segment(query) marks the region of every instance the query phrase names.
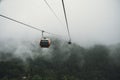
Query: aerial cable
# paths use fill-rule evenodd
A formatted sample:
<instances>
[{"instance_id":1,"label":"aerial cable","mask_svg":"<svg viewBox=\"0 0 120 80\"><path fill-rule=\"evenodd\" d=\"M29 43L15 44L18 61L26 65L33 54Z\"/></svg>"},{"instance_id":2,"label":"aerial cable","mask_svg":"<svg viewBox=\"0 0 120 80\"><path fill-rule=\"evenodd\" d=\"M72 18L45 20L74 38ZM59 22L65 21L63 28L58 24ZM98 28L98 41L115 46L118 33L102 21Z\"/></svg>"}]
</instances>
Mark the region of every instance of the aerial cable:
<instances>
[{"instance_id":1,"label":"aerial cable","mask_svg":"<svg viewBox=\"0 0 120 80\"><path fill-rule=\"evenodd\" d=\"M11 18L3 15L0 15L0 16L10 20L18 23L26 26L37 30L39 31L43 31L42 30L34 27L30 25L24 23Z\"/></svg>"},{"instance_id":2,"label":"aerial cable","mask_svg":"<svg viewBox=\"0 0 120 80\"><path fill-rule=\"evenodd\" d=\"M69 28L67 17L66 11L65 7L64 0L62 0L62 4L64 13L66 23L68 34L69 38L69 42L67 43L71 44L71 38Z\"/></svg>"},{"instance_id":3,"label":"aerial cable","mask_svg":"<svg viewBox=\"0 0 120 80\"><path fill-rule=\"evenodd\" d=\"M62 36L57 34L56 34L45 31L35 27L30 25L16 20L11 18L4 15L1 15L0 13L0 17L2 17L15 22L21 24L25 26L39 31L44 32L48 34L59 36Z\"/></svg>"},{"instance_id":4,"label":"aerial cable","mask_svg":"<svg viewBox=\"0 0 120 80\"><path fill-rule=\"evenodd\" d=\"M61 24L63 24L59 17L58 17L52 8L47 1L48 0L44 0L44 1L48 7L58 20Z\"/></svg>"}]
</instances>

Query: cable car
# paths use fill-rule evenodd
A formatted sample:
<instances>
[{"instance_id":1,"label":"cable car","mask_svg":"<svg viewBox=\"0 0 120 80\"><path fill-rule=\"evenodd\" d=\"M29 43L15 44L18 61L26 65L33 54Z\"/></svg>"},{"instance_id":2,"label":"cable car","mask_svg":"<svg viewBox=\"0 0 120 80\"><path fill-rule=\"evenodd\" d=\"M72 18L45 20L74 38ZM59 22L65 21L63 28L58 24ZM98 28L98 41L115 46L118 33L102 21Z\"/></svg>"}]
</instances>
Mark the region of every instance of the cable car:
<instances>
[{"instance_id":1,"label":"cable car","mask_svg":"<svg viewBox=\"0 0 120 80\"><path fill-rule=\"evenodd\" d=\"M49 48L51 43L50 39L49 39L45 37L40 40L40 44L41 48Z\"/></svg>"},{"instance_id":2,"label":"cable car","mask_svg":"<svg viewBox=\"0 0 120 80\"><path fill-rule=\"evenodd\" d=\"M69 40L68 44L72 44L71 40L70 42Z\"/></svg>"}]
</instances>

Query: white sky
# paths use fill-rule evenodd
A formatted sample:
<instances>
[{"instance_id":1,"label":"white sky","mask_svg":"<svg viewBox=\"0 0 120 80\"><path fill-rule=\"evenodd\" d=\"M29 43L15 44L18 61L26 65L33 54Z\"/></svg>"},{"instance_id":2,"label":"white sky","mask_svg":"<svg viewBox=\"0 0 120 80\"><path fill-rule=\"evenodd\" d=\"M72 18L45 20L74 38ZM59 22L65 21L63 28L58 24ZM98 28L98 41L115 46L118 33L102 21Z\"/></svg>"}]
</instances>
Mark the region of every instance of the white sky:
<instances>
[{"instance_id":1,"label":"white sky","mask_svg":"<svg viewBox=\"0 0 120 80\"><path fill-rule=\"evenodd\" d=\"M100 43L108 45L113 44L120 43L120 0L64 0L66 8L68 19L70 31L71 33L72 41L78 43L83 46L91 45L96 43ZM53 33L63 35L61 36L65 36L65 39L68 38L66 30L65 23L61 2L61 0L47 0L58 16L61 20L63 24L60 23L46 5L44 1L45 0L2 0L2 1L0 4L0 14L3 14L15 19L23 22L37 27ZM36 37L40 38L41 37L41 33L35 30L33 30L22 25L5 19L4 18L0 18L0 39L4 41L6 39L12 38L15 39L25 39L26 37L31 39L35 39Z\"/></svg>"}]
</instances>

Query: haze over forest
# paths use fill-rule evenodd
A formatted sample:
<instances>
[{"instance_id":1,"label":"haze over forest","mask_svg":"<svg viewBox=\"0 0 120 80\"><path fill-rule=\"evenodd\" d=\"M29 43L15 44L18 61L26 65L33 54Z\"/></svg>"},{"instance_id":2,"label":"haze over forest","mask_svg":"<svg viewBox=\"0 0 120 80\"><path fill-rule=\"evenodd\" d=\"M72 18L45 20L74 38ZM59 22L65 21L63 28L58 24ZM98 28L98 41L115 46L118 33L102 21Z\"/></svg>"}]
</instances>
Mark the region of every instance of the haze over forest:
<instances>
[{"instance_id":1,"label":"haze over forest","mask_svg":"<svg viewBox=\"0 0 120 80\"><path fill-rule=\"evenodd\" d=\"M62 36L57 36L46 34L44 35L51 39L51 44L50 48L40 48L39 44L41 36L41 32L28 28L22 25L5 19L0 16L0 80L120 80L120 36L119 38L120 32L120 17L119 12L120 14L120 1L118 0L64 0L67 7L67 13L71 35L73 43L70 45L67 44L68 36L66 33L66 27L60 24L53 14L49 10L47 6L45 5L44 1L36 0L0 0L0 14L3 14L13 18L35 26L39 26L39 28L56 34L60 34ZM56 12L60 18L64 25L64 17L62 11L61 5L59 0L49 0L49 2Z\"/></svg>"},{"instance_id":2,"label":"haze over forest","mask_svg":"<svg viewBox=\"0 0 120 80\"><path fill-rule=\"evenodd\" d=\"M38 42L34 42L32 43L28 41L25 41L21 43L21 46L16 46L12 45L10 49L10 47L6 48L3 47L5 46L0 46L0 80L24 80L81 80L79 79L86 80L102 80L100 79L107 80L119 80L120 78L120 62L119 64L120 58L120 44L108 47L107 47L103 45L96 45L88 48L84 48L76 44L69 45L65 42L55 39L52 41L54 42L49 49L41 49L37 43Z\"/></svg>"},{"instance_id":3,"label":"haze over forest","mask_svg":"<svg viewBox=\"0 0 120 80\"><path fill-rule=\"evenodd\" d=\"M85 47L94 45L95 44L100 44L109 45L116 44L120 42L120 36L119 38L120 32L120 8L119 10L120 5L120 1L118 0L74 0L76 1L65 0L65 3L66 9L69 25L70 32L72 39L72 41L82 46L86 46ZM60 23L54 15L49 9L47 5L45 4L44 0L35 0L37 1L31 0L2 0L0 6L0 14L2 14L22 22L32 25L36 27L47 31L53 33L61 35L62 36L55 36L53 37L58 37L63 39L68 40L67 30L66 29L64 16L62 7L61 0L48 0L48 2L55 12L60 19L62 23L63 24ZM11 38L15 40L26 39L27 36L27 39L35 40L36 39L41 38L41 32L28 28L27 28L23 25L7 20L3 18L0 18L0 38L4 41ZM54 35L44 34L47 36L52 36Z\"/></svg>"}]
</instances>

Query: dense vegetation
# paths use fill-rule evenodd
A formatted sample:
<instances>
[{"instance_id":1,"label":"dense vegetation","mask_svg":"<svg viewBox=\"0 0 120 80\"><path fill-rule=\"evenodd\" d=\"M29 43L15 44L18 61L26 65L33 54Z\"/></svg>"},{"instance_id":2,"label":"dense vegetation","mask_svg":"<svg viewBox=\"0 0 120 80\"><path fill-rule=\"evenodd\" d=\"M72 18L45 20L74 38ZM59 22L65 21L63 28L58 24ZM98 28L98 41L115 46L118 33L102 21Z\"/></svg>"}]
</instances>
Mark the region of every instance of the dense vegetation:
<instances>
[{"instance_id":1,"label":"dense vegetation","mask_svg":"<svg viewBox=\"0 0 120 80\"><path fill-rule=\"evenodd\" d=\"M22 58L27 55L24 54L30 53L28 51L26 52L21 51L21 55L23 54L23 56L17 56L15 55L16 50L8 52L9 51L0 51L0 80L120 80L120 62L119 64L120 58L120 47L118 46L116 47L115 45L112 49L102 45L96 45L92 47L88 48L84 48L77 45L76 44L68 45L63 42L56 40L54 44L48 49L41 49L34 44L29 44L25 42L24 45L29 45L30 52L32 53L32 57L28 57Z\"/></svg>"}]
</instances>

